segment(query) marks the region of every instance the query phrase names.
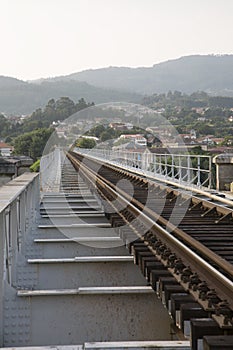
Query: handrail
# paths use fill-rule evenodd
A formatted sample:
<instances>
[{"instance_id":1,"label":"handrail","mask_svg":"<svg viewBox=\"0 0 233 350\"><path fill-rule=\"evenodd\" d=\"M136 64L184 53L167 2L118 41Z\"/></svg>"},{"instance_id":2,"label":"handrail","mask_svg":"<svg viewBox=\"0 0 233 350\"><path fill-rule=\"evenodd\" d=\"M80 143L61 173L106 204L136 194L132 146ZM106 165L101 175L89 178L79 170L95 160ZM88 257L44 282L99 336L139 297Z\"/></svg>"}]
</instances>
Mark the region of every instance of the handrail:
<instances>
[{"instance_id":1,"label":"handrail","mask_svg":"<svg viewBox=\"0 0 233 350\"><path fill-rule=\"evenodd\" d=\"M16 287L17 269L18 259L20 258L22 263L22 257L25 252L25 243L32 228L34 226L39 206L39 174L33 173L25 173L9 182L0 188L0 346L2 346L3 333L3 311L4 289L7 284L12 287Z\"/></svg>"},{"instance_id":2,"label":"handrail","mask_svg":"<svg viewBox=\"0 0 233 350\"><path fill-rule=\"evenodd\" d=\"M211 188L212 182L212 160L211 156L201 155L179 154L172 154L168 153L160 154L152 153L148 151L142 152L129 152L122 150L112 150L93 148L95 149L86 149L76 148L73 150L82 154L91 156L126 167L129 169L140 170L147 176L157 176L179 183L191 185L197 188L205 187Z\"/></svg>"}]
</instances>

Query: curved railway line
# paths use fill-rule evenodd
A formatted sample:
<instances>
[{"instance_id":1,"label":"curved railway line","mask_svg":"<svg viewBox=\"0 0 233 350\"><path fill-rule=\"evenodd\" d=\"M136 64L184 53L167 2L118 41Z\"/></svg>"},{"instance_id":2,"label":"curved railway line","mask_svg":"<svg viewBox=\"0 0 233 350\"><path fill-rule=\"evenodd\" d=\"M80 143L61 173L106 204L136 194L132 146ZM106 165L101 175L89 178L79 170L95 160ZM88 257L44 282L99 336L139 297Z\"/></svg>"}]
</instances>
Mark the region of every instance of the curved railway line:
<instances>
[{"instance_id":1,"label":"curved railway line","mask_svg":"<svg viewBox=\"0 0 233 350\"><path fill-rule=\"evenodd\" d=\"M182 286L183 290L191 296L193 301L198 302L205 311L208 317L212 317L226 334L232 334L233 324L233 204L230 200L218 198L216 194L205 196L197 192L191 194L174 186L170 186L141 177L114 165L106 164L96 159L73 152L69 152L67 156L80 175L98 195L103 202L105 212L112 225L117 228L121 237L125 240L147 279L153 286L153 274L151 269L155 267L154 259L165 267L169 273ZM159 291L158 283L156 279L154 287ZM132 186L133 194L129 194Z\"/></svg>"}]
</instances>

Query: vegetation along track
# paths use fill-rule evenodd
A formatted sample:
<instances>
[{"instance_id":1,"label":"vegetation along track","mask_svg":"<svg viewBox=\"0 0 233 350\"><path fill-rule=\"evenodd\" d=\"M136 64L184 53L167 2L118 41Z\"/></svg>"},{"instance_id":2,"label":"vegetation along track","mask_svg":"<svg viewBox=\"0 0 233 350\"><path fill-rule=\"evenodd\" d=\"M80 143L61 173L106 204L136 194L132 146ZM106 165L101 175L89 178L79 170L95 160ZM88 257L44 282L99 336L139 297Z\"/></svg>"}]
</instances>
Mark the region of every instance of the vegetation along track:
<instances>
[{"instance_id":1,"label":"vegetation along track","mask_svg":"<svg viewBox=\"0 0 233 350\"><path fill-rule=\"evenodd\" d=\"M141 177L114 165L106 164L98 160L69 151L67 156L79 173L99 195L104 201L105 209L110 220L115 222L114 226L127 225L136 235L163 263L180 283L205 309L214 313L216 321L222 326L228 328L233 328L233 211L230 201L218 202L211 200L211 196L206 197L181 191L178 187L170 186ZM133 190L133 194L129 196L129 180ZM115 208L110 213L107 207ZM120 182L121 186L116 187Z\"/></svg>"}]
</instances>

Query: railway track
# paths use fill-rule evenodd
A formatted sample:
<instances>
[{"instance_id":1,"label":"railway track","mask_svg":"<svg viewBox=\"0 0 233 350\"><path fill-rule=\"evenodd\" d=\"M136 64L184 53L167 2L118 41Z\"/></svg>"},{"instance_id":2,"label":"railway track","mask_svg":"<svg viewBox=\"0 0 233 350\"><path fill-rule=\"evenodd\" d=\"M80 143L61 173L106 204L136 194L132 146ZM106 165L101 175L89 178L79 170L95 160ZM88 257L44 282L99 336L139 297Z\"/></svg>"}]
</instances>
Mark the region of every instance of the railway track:
<instances>
[{"instance_id":1,"label":"railway track","mask_svg":"<svg viewBox=\"0 0 233 350\"><path fill-rule=\"evenodd\" d=\"M80 175L99 196L103 202L106 215L113 226L118 228L119 233L128 245L135 258L135 262L139 264L144 275L162 297L165 289L160 286L160 280L154 271L157 263L165 273L164 278L171 278L177 287L175 290L182 290L187 296L187 301L199 304L207 317L213 320L224 334L231 334L233 329L233 203L229 200L218 198L216 194L207 196L199 193L188 193L174 186L169 186L146 179L113 165L103 164L101 162L70 151L67 156ZM179 315L175 322L179 325ZM171 283L167 281L166 287Z\"/></svg>"}]
</instances>

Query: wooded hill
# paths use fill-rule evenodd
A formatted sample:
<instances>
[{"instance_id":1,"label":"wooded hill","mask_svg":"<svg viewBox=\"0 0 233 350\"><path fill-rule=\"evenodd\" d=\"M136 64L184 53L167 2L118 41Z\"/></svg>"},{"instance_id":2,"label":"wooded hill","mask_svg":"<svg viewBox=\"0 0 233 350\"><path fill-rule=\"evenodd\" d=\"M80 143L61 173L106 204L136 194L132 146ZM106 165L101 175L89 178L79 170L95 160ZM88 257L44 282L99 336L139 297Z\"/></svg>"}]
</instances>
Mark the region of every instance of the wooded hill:
<instances>
[{"instance_id":1,"label":"wooded hill","mask_svg":"<svg viewBox=\"0 0 233 350\"><path fill-rule=\"evenodd\" d=\"M68 81L73 80L86 82L94 86L119 89L144 94L165 93L170 90L173 91L177 90L186 93L191 93L195 91L204 91L211 94L233 96L233 55L192 55L156 64L151 67L130 68L124 67L113 67L87 70L69 75L50 79L47 81Z\"/></svg>"},{"instance_id":2,"label":"wooded hill","mask_svg":"<svg viewBox=\"0 0 233 350\"><path fill-rule=\"evenodd\" d=\"M44 106L49 99L57 99L63 96L67 96L76 102L82 97L89 101L94 101L95 104L107 102L132 102L141 103L143 95L148 95L166 93L169 91L179 91L182 93L190 94L196 91L203 91L215 96L233 96L233 55L193 55L156 64L152 67L133 68L121 67L113 67L88 70L70 75L28 82L6 77L0 77L0 112L20 114L25 114L30 113L37 108Z\"/></svg>"},{"instance_id":3,"label":"wooded hill","mask_svg":"<svg viewBox=\"0 0 233 350\"><path fill-rule=\"evenodd\" d=\"M61 97L66 96L77 102L79 99L84 98L89 101L93 101L97 104L100 103L124 101L125 102L139 102L141 98L141 95L134 93L129 93L111 89L100 88L90 85L85 82L73 81L60 81L52 82L45 81L40 84L30 82L26 82L13 78L0 76L0 113L15 114L30 114L36 109L42 107L52 98L57 99Z\"/></svg>"}]
</instances>

